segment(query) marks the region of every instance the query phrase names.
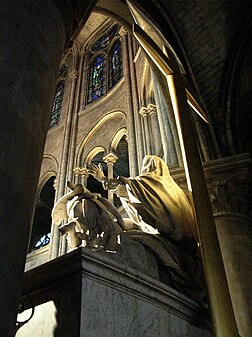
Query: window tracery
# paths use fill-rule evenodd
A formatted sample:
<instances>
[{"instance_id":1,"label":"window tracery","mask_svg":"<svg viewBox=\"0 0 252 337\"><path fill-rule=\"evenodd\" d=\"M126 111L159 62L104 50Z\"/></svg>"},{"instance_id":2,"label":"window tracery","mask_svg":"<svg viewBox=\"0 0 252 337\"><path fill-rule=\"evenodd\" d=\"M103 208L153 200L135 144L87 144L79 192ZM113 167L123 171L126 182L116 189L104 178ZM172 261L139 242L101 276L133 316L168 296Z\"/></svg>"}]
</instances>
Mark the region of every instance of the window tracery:
<instances>
[{"instance_id":1,"label":"window tracery","mask_svg":"<svg viewBox=\"0 0 252 337\"><path fill-rule=\"evenodd\" d=\"M119 26L118 24L117 24L113 26L111 30L107 32L107 33L97 40L91 48L91 51L94 53L98 51L106 49L108 46L112 41L116 34L117 34Z\"/></svg>"},{"instance_id":2,"label":"window tracery","mask_svg":"<svg viewBox=\"0 0 252 337\"><path fill-rule=\"evenodd\" d=\"M101 37L91 46L90 51L94 58L90 60L89 70L88 75L87 98L87 104L88 104L96 100L105 94L109 90L121 79L122 75L122 57L121 44L120 40L117 35L119 30L119 26L120 25L116 24L106 33Z\"/></svg>"}]
</instances>

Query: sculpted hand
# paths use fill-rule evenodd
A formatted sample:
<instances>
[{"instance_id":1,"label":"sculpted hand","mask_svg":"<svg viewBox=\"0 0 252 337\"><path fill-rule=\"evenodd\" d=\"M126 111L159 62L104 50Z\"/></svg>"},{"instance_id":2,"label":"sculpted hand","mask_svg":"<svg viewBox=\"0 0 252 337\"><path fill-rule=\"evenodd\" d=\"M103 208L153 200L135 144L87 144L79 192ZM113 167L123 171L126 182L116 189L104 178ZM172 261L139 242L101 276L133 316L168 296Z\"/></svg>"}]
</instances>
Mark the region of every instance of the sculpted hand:
<instances>
[{"instance_id":1,"label":"sculpted hand","mask_svg":"<svg viewBox=\"0 0 252 337\"><path fill-rule=\"evenodd\" d=\"M107 180L106 176L104 174L101 164L98 165L98 166L92 163L89 163L87 166L87 167L89 174L90 174L96 179L101 182L105 181L106 180Z\"/></svg>"}]
</instances>

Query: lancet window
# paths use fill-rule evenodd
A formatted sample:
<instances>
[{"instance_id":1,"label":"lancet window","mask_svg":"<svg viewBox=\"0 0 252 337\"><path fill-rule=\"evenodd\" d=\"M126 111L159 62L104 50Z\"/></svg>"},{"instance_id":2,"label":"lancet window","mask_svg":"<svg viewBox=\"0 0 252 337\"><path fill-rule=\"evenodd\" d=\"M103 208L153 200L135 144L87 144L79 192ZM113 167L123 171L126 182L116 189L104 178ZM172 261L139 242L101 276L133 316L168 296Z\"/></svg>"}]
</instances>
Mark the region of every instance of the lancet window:
<instances>
[{"instance_id":1,"label":"lancet window","mask_svg":"<svg viewBox=\"0 0 252 337\"><path fill-rule=\"evenodd\" d=\"M92 45L90 49L90 60L89 71L88 86L87 103L91 103L105 94L109 90L119 81L122 76L122 58L121 43L118 37L119 24L116 24Z\"/></svg>"},{"instance_id":2,"label":"lancet window","mask_svg":"<svg viewBox=\"0 0 252 337\"><path fill-rule=\"evenodd\" d=\"M50 243L51 229L51 223L52 221L51 216L51 212L54 204L55 190L53 186L54 184L55 176L51 176L46 182L38 195L36 201L36 205L35 209L31 235L30 242L29 252L33 252L48 245Z\"/></svg>"},{"instance_id":3,"label":"lancet window","mask_svg":"<svg viewBox=\"0 0 252 337\"><path fill-rule=\"evenodd\" d=\"M105 57L102 53L101 55L97 56L92 63L90 68L89 79L89 84L88 103L89 103L105 94L106 90L106 62Z\"/></svg>"},{"instance_id":4,"label":"lancet window","mask_svg":"<svg viewBox=\"0 0 252 337\"><path fill-rule=\"evenodd\" d=\"M110 52L109 56L109 60L110 64L109 65L109 89L113 87L119 80L122 76L122 60L121 45L120 40L117 40L113 45Z\"/></svg>"},{"instance_id":5,"label":"lancet window","mask_svg":"<svg viewBox=\"0 0 252 337\"><path fill-rule=\"evenodd\" d=\"M58 75L58 81L55 92L52 109L51 116L50 127L52 127L54 125L59 123L62 105L63 98L65 86L65 81L64 79L67 73L68 68L68 64L66 63L65 63L60 67Z\"/></svg>"},{"instance_id":6,"label":"lancet window","mask_svg":"<svg viewBox=\"0 0 252 337\"><path fill-rule=\"evenodd\" d=\"M58 124L59 120L60 120L60 116L62 105L63 98L65 85L65 81L63 80L57 84L54 99L52 109L51 118L51 122L50 126L52 127L53 125Z\"/></svg>"}]
</instances>

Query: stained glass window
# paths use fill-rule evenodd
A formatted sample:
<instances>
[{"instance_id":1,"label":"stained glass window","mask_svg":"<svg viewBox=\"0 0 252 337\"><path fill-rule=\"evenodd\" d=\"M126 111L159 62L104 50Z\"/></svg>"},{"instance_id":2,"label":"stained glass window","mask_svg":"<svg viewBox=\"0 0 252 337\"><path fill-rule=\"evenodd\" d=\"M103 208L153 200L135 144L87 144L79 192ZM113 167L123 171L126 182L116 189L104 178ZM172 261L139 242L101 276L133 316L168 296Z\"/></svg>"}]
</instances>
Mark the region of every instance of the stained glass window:
<instances>
[{"instance_id":1,"label":"stained glass window","mask_svg":"<svg viewBox=\"0 0 252 337\"><path fill-rule=\"evenodd\" d=\"M62 104L63 97L64 91L65 83L64 79L57 84L55 94L52 108L51 119L50 127L51 127L59 122Z\"/></svg>"},{"instance_id":2,"label":"stained glass window","mask_svg":"<svg viewBox=\"0 0 252 337\"><path fill-rule=\"evenodd\" d=\"M104 50L98 54L92 62L89 69L88 87L87 94L87 105L102 96L118 82L122 76L122 56L121 43L119 39L114 42L119 29L119 25L117 24L112 27L107 33L100 38L93 44L91 48L91 52L96 52L100 50ZM109 47L112 45L112 48Z\"/></svg>"},{"instance_id":3,"label":"stained glass window","mask_svg":"<svg viewBox=\"0 0 252 337\"><path fill-rule=\"evenodd\" d=\"M60 67L58 75L58 78L65 77L67 73L68 68L68 64L66 63L65 63Z\"/></svg>"},{"instance_id":4,"label":"stained glass window","mask_svg":"<svg viewBox=\"0 0 252 337\"><path fill-rule=\"evenodd\" d=\"M44 247L50 243L50 239L51 233L46 233L48 234L44 234L36 241L31 249L31 251L35 251L43 247Z\"/></svg>"},{"instance_id":5,"label":"stained glass window","mask_svg":"<svg viewBox=\"0 0 252 337\"><path fill-rule=\"evenodd\" d=\"M121 45L120 40L117 40L112 47L112 48L109 55L109 89L113 87L119 80L122 76L122 60Z\"/></svg>"},{"instance_id":6,"label":"stained glass window","mask_svg":"<svg viewBox=\"0 0 252 337\"><path fill-rule=\"evenodd\" d=\"M88 103L92 102L106 93L106 62L105 58L103 54L101 54L95 58L91 65L89 75L88 96Z\"/></svg>"},{"instance_id":7,"label":"stained glass window","mask_svg":"<svg viewBox=\"0 0 252 337\"><path fill-rule=\"evenodd\" d=\"M100 50L104 50L110 43L115 36L118 30L119 26L118 24L114 26L113 26L111 30L106 34L104 35L99 39L95 42L91 49L92 52L94 53Z\"/></svg>"}]
</instances>

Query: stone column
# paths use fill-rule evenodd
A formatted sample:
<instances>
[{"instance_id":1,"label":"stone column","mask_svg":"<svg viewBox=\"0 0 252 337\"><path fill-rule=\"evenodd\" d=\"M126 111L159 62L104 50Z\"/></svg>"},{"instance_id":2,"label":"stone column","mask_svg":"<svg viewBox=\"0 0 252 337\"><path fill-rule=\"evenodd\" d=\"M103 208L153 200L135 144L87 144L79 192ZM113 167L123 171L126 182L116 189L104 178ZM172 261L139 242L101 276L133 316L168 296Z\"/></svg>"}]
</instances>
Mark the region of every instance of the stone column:
<instances>
[{"instance_id":1,"label":"stone column","mask_svg":"<svg viewBox=\"0 0 252 337\"><path fill-rule=\"evenodd\" d=\"M240 214L227 212L216 213L214 217L221 249L223 261L227 278L228 285L233 306L236 321L239 332L242 337L250 337L252 334L252 317L251 313L252 303L252 291L251 287L252 281L251 267L252 259L252 223L250 219Z\"/></svg>"},{"instance_id":2,"label":"stone column","mask_svg":"<svg viewBox=\"0 0 252 337\"><path fill-rule=\"evenodd\" d=\"M172 108L168 104L168 89L164 94L164 91L161 76L155 68L155 66L151 65L151 72L153 80L153 84L154 92L156 96L156 102L158 110L158 119L161 133L161 137L164 150L164 156L166 163L170 166L182 166L182 157L177 135L176 126L171 123L174 119L174 118L168 110Z\"/></svg>"},{"instance_id":3,"label":"stone column","mask_svg":"<svg viewBox=\"0 0 252 337\"><path fill-rule=\"evenodd\" d=\"M133 106L134 119L135 123L135 133L137 144L137 150L138 168L138 172L141 170L143 157L144 157L144 148L141 123L139 112L138 90L137 85L136 71L134 61L133 49L132 40L132 36L128 34L128 42L129 64L130 77L131 85L131 90Z\"/></svg>"},{"instance_id":4,"label":"stone column","mask_svg":"<svg viewBox=\"0 0 252 337\"><path fill-rule=\"evenodd\" d=\"M149 112L150 118L150 123L151 127L150 127L152 142L152 153L158 156L160 155L161 151L161 140L160 129L158 123L157 110L156 105L152 104L149 104L147 108Z\"/></svg>"},{"instance_id":5,"label":"stone column","mask_svg":"<svg viewBox=\"0 0 252 337\"><path fill-rule=\"evenodd\" d=\"M81 59L82 66L82 71L79 73L82 74L82 83L85 83L83 90L81 90L80 95L80 108L86 107L87 106L88 94L88 88L89 70L89 59L88 55L84 52L82 50L81 55L82 61Z\"/></svg>"},{"instance_id":6,"label":"stone column","mask_svg":"<svg viewBox=\"0 0 252 337\"><path fill-rule=\"evenodd\" d=\"M64 138L62 146L61 160L60 164L58 182L57 199L62 197L66 191L67 173L68 166L70 153L70 149L72 130L72 126L74 110L74 103L76 83L78 76L78 72L74 69L70 74L70 78L71 82L70 86L68 102L67 101L66 118L64 128ZM61 236L58 230L58 225L53 225L51 233L50 260L51 259L55 258L65 252L66 248L66 238Z\"/></svg>"},{"instance_id":7,"label":"stone column","mask_svg":"<svg viewBox=\"0 0 252 337\"><path fill-rule=\"evenodd\" d=\"M31 228L31 221L46 135L49 128L50 114L60 61L65 41L65 29L63 21L53 2L35 2L1 1L0 7L2 22L1 28L0 101L1 117L0 121L1 135L0 147L1 165L0 184L1 188L0 213L0 298L1 336L8 337L13 337L22 279Z\"/></svg>"},{"instance_id":8,"label":"stone column","mask_svg":"<svg viewBox=\"0 0 252 337\"><path fill-rule=\"evenodd\" d=\"M119 31L120 35L121 35L122 49L123 75L125 79L125 92L127 103L127 128L128 140L129 162L130 176L136 176L138 173L137 152L136 145L136 136L134 124L133 102L132 101L131 88L130 75L128 70L129 68L128 44L127 41L127 32L125 28Z\"/></svg>"},{"instance_id":9,"label":"stone column","mask_svg":"<svg viewBox=\"0 0 252 337\"><path fill-rule=\"evenodd\" d=\"M113 166L116 161L117 161L118 157L113 153L108 153L107 155L103 157L103 161L107 164L108 172L108 179L113 178ZM113 205L113 197L114 193L112 191L108 190L108 199Z\"/></svg>"},{"instance_id":10,"label":"stone column","mask_svg":"<svg viewBox=\"0 0 252 337\"><path fill-rule=\"evenodd\" d=\"M209 147L208 146L205 133L204 132L202 125L202 119L193 111L192 110L192 115L197 133L201 150L203 156L202 161L209 161L210 159Z\"/></svg>"},{"instance_id":11,"label":"stone column","mask_svg":"<svg viewBox=\"0 0 252 337\"><path fill-rule=\"evenodd\" d=\"M79 167L75 167L73 170L74 173L77 178L76 181L77 179L76 183L82 184L85 188L87 185L87 179L89 175L88 171L86 167L81 168Z\"/></svg>"},{"instance_id":12,"label":"stone column","mask_svg":"<svg viewBox=\"0 0 252 337\"><path fill-rule=\"evenodd\" d=\"M142 117L143 123L143 132L144 136L145 150L145 155L148 154L152 154L151 146L150 133L148 120L149 112L147 108L144 107L143 106L139 112L139 113Z\"/></svg>"}]
</instances>

